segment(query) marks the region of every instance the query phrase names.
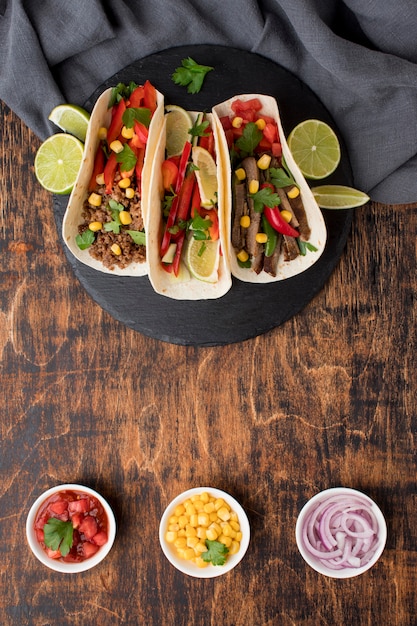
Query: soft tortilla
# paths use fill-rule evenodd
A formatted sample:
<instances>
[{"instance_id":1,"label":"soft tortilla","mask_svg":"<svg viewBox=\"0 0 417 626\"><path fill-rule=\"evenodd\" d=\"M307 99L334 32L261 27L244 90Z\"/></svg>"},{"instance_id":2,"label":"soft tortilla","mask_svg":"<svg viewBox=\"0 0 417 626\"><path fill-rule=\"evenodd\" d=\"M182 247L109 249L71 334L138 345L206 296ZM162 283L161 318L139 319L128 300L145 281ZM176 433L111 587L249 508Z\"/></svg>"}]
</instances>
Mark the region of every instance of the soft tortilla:
<instances>
[{"instance_id":1,"label":"soft tortilla","mask_svg":"<svg viewBox=\"0 0 417 626\"><path fill-rule=\"evenodd\" d=\"M162 268L159 254L163 225L161 206L164 194L161 165L165 158L166 129L164 124L157 144L150 184L150 202L146 226L147 238L147 250L149 265L149 279L154 289L157 293L173 299L186 300L214 299L219 298L229 291L232 283L227 257L224 253L220 256L219 267L219 280L215 283L209 283L193 278L182 260L179 276L168 273ZM219 157L219 135L217 126L214 122L212 115L208 114L213 129L217 159L218 183L218 209L220 240L221 248L224 252L226 243L225 234L224 212L225 195L224 178L221 174L221 169ZM199 113L189 112L194 122Z\"/></svg>"},{"instance_id":2,"label":"soft tortilla","mask_svg":"<svg viewBox=\"0 0 417 626\"><path fill-rule=\"evenodd\" d=\"M110 87L100 95L92 111L86 137L83 162L74 187L69 199L63 222L62 232L64 241L71 252L79 261L98 271L114 275L129 276L142 276L148 274L148 261L141 263L132 263L123 269L116 266L113 270L107 269L102 263L91 256L88 249L80 250L76 243L75 239L78 234L78 227L82 220L81 214L84 201L88 194L88 186L93 171L95 156L99 143L98 132L101 127L109 127L111 116L111 111L108 107L112 89ZM158 138L160 134L164 118L164 96L157 91L157 108L153 114L149 128L149 137L144 160L141 193L141 204L143 219L145 224L149 203L149 188L152 166Z\"/></svg>"},{"instance_id":3,"label":"soft tortilla","mask_svg":"<svg viewBox=\"0 0 417 626\"><path fill-rule=\"evenodd\" d=\"M274 282L295 276L312 266L319 258L324 250L327 237L326 228L322 213L306 181L295 162L289 149L283 132L277 103L275 98L266 95L252 94L242 94L234 97L213 107L212 111L219 131L221 156L225 190L225 201L224 205L227 211L225 219L225 236L227 240L227 251L232 275L244 282L263 283ZM263 105L262 113L274 118L277 122L279 135L286 164L299 187L311 231L309 242L317 248L317 252L308 251L305 256L299 256L291 261L284 261L283 254L279 256L276 278L262 270L260 274L249 268L241 268L238 264L235 251L231 243L232 196L231 173L231 167L228 147L225 135L219 118L233 114L231 106L232 102L237 99L246 101L257 97Z\"/></svg>"}]
</instances>

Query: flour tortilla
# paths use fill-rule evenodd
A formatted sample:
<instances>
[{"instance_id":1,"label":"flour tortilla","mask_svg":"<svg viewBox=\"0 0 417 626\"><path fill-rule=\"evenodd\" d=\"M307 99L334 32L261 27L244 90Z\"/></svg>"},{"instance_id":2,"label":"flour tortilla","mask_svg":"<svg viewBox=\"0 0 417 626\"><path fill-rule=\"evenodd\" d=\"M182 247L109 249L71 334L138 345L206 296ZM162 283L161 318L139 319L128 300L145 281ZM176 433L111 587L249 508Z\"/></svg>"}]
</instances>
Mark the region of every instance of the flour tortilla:
<instances>
[{"instance_id":1,"label":"flour tortilla","mask_svg":"<svg viewBox=\"0 0 417 626\"><path fill-rule=\"evenodd\" d=\"M274 97L257 94L243 94L234 97L213 107L213 113L219 133L220 145L220 156L222 163L223 185L225 189L225 206L227 213L225 217L225 235L227 242L226 253L228 257L232 275L244 282L263 283L274 282L292 277L308 269L319 259L325 248L327 233L322 213L304 177L296 164L288 147L283 131L277 103ZM284 261L283 254L279 256L276 278L262 270L259 274L249 268L241 268L238 264L235 251L231 243L232 198L231 167L228 147L225 135L219 118L233 115L232 102L238 99L246 101L257 97L262 104L261 113L274 118L277 122L279 135L286 164L296 182L299 187L311 232L309 242L317 248L317 252L308 251L305 256L299 256L291 261Z\"/></svg>"},{"instance_id":2,"label":"flour tortilla","mask_svg":"<svg viewBox=\"0 0 417 626\"><path fill-rule=\"evenodd\" d=\"M81 215L84 201L88 195L88 187L93 171L95 156L99 143L98 131L102 127L109 127L111 119L111 110L108 106L113 88L109 88L100 95L92 111L86 137L82 167L79 172L75 185L69 199L63 222L62 234L65 243L73 255L81 262L98 271L114 275L129 276L142 276L148 273L148 261L141 263L132 263L123 269L116 266L112 271L90 255L88 249L80 251L75 239L78 234L78 227L82 220ZM141 206L143 218L145 224L149 202L149 186L153 161L164 118L164 96L157 90L157 108L153 114L149 128L149 134L143 168L141 192Z\"/></svg>"},{"instance_id":3,"label":"flour tortilla","mask_svg":"<svg viewBox=\"0 0 417 626\"><path fill-rule=\"evenodd\" d=\"M209 283L193 278L183 260L181 263L179 277L162 269L159 251L163 233L163 225L161 205L164 195L161 166L165 158L166 127L164 122L156 148L150 184L150 201L146 224L147 240L147 250L149 266L149 279L154 289L157 293L173 299L182 300L199 300L219 298L230 290L232 282L227 256L223 253L220 257L219 266L219 280L215 283ZM211 114L207 114L213 129L217 159L218 183L218 209L220 240L221 250L225 249L226 241L224 233L225 227L224 219L225 215L225 194L224 179L219 161L219 138L218 129ZM199 114L195 112L189 112L194 122Z\"/></svg>"}]
</instances>

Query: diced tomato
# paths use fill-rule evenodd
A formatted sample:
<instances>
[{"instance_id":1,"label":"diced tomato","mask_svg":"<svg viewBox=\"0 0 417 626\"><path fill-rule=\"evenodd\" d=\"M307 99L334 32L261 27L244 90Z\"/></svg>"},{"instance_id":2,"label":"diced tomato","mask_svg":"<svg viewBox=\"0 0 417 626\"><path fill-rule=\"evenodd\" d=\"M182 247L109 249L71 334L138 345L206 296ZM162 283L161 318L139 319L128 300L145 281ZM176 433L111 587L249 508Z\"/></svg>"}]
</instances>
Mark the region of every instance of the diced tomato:
<instances>
[{"instance_id":1,"label":"diced tomato","mask_svg":"<svg viewBox=\"0 0 417 626\"><path fill-rule=\"evenodd\" d=\"M67 502L63 500L58 500L50 505L50 511L57 514L57 515L61 515L63 512L68 510L68 502Z\"/></svg>"},{"instance_id":2,"label":"diced tomato","mask_svg":"<svg viewBox=\"0 0 417 626\"><path fill-rule=\"evenodd\" d=\"M231 126L231 128L226 130L225 133L226 140L229 150L232 146L234 141L234 130Z\"/></svg>"},{"instance_id":3,"label":"diced tomato","mask_svg":"<svg viewBox=\"0 0 417 626\"><path fill-rule=\"evenodd\" d=\"M260 152L270 152L272 147L271 143L263 136L261 140L257 146L255 151L259 153Z\"/></svg>"},{"instance_id":4,"label":"diced tomato","mask_svg":"<svg viewBox=\"0 0 417 626\"><path fill-rule=\"evenodd\" d=\"M126 103L122 98L118 103L114 105L114 113L111 122L110 126L107 133L107 141L109 145L115 140L117 139L121 131L123 124L122 118L124 113L126 109Z\"/></svg>"},{"instance_id":5,"label":"diced tomato","mask_svg":"<svg viewBox=\"0 0 417 626\"><path fill-rule=\"evenodd\" d=\"M84 514L80 512L76 512L78 513L74 513L71 517L71 519L73 526L74 529L77 529L80 525L84 517Z\"/></svg>"},{"instance_id":6,"label":"diced tomato","mask_svg":"<svg viewBox=\"0 0 417 626\"><path fill-rule=\"evenodd\" d=\"M41 529L36 529L36 535L37 539L39 542L43 542L44 540L44 531Z\"/></svg>"},{"instance_id":7,"label":"diced tomato","mask_svg":"<svg viewBox=\"0 0 417 626\"><path fill-rule=\"evenodd\" d=\"M276 122L274 118L270 116L262 114L263 113L258 113L257 115L257 119L263 119L266 123L275 124L276 126Z\"/></svg>"},{"instance_id":8,"label":"diced tomato","mask_svg":"<svg viewBox=\"0 0 417 626\"><path fill-rule=\"evenodd\" d=\"M221 123L224 130L225 131L229 130L232 128L232 124L231 120L229 116L223 116L219 118Z\"/></svg>"},{"instance_id":9,"label":"diced tomato","mask_svg":"<svg viewBox=\"0 0 417 626\"><path fill-rule=\"evenodd\" d=\"M62 556L60 550L53 550L49 548L46 548L46 553L49 558L56 559L60 558Z\"/></svg>"},{"instance_id":10,"label":"diced tomato","mask_svg":"<svg viewBox=\"0 0 417 626\"><path fill-rule=\"evenodd\" d=\"M98 530L97 523L94 517L87 515L83 519L78 528L79 532L83 534L88 540L93 538L92 537L96 534Z\"/></svg>"},{"instance_id":11,"label":"diced tomato","mask_svg":"<svg viewBox=\"0 0 417 626\"><path fill-rule=\"evenodd\" d=\"M257 111L262 110L262 104L258 98L254 98L245 101L238 99L234 100L231 105L232 110L236 115L240 115L242 112L250 110Z\"/></svg>"},{"instance_id":12,"label":"diced tomato","mask_svg":"<svg viewBox=\"0 0 417 626\"><path fill-rule=\"evenodd\" d=\"M149 80L147 80L144 85L144 106L150 109L152 115L157 107L157 95L155 87L151 84Z\"/></svg>"},{"instance_id":13,"label":"diced tomato","mask_svg":"<svg viewBox=\"0 0 417 626\"><path fill-rule=\"evenodd\" d=\"M92 540L97 546L101 546L107 543L108 537L107 533L103 531L99 531L99 532L95 534Z\"/></svg>"},{"instance_id":14,"label":"diced tomato","mask_svg":"<svg viewBox=\"0 0 417 626\"><path fill-rule=\"evenodd\" d=\"M271 144L278 141L278 133L277 124L267 123L263 131L263 134L266 140Z\"/></svg>"},{"instance_id":15,"label":"diced tomato","mask_svg":"<svg viewBox=\"0 0 417 626\"><path fill-rule=\"evenodd\" d=\"M99 546L89 542L84 542L82 550L83 550L83 554L85 558L88 558L95 554L99 549Z\"/></svg>"},{"instance_id":16,"label":"diced tomato","mask_svg":"<svg viewBox=\"0 0 417 626\"><path fill-rule=\"evenodd\" d=\"M256 115L256 111L251 109L247 109L249 110L243 110L239 112L239 117L240 117L247 122L253 122L257 119Z\"/></svg>"},{"instance_id":17,"label":"diced tomato","mask_svg":"<svg viewBox=\"0 0 417 626\"><path fill-rule=\"evenodd\" d=\"M128 106L134 108L139 108L143 106L144 92L145 94L144 86L138 86L132 93L129 99Z\"/></svg>"},{"instance_id":18,"label":"diced tomato","mask_svg":"<svg viewBox=\"0 0 417 626\"><path fill-rule=\"evenodd\" d=\"M90 507L89 499L87 498L82 498L74 501L68 502L68 509L71 515L72 514L77 512L80 513L84 513L88 511L89 511Z\"/></svg>"},{"instance_id":19,"label":"diced tomato","mask_svg":"<svg viewBox=\"0 0 417 626\"><path fill-rule=\"evenodd\" d=\"M165 190L169 191L172 187L174 190L178 174L178 166L171 160L168 159L163 162L161 167L162 169L163 186Z\"/></svg>"},{"instance_id":20,"label":"diced tomato","mask_svg":"<svg viewBox=\"0 0 417 626\"><path fill-rule=\"evenodd\" d=\"M278 158L282 156L282 147L281 143L277 142L276 142L272 144L272 152L273 156L278 157Z\"/></svg>"}]
</instances>

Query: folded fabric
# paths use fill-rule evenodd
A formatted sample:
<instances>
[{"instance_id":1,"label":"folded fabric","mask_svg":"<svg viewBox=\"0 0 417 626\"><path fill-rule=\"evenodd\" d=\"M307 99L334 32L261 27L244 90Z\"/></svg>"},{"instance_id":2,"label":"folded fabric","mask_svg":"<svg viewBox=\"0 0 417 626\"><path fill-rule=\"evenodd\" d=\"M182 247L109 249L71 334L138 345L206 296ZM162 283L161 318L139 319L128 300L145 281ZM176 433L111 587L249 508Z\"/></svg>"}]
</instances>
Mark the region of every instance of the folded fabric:
<instances>
[{"instance_id":1,"label":"folded fabric","mask_svg":"<svg viewBox=\"0 0 417 626\"><path fill-rule=\"evenodd\" d=\"M255 52L269 58L294 73L314 91L329 110L345 140L352 166L355 186L369 193L374 200L389 203L417 202L417 50L413 36L417 29L417 6L414 0L367 0L259 0L240 0L239 4L231 0L176 0L175 5L167 0L98 1L67 0L3 0L0 4L0 97L43 139L54 131L47 118L53 106L66 101L82 105L102 82L133 61L172 46L208 43L231 46Z\"/></svg>"}]
</instances>

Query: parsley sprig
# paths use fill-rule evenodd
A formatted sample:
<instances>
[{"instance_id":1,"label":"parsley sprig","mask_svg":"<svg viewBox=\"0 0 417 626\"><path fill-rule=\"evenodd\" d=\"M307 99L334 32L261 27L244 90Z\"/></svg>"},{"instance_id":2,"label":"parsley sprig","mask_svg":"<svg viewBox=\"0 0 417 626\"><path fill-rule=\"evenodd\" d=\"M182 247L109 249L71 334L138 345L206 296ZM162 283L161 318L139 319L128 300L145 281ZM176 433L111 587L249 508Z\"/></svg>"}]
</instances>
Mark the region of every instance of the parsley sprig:
<instances>
[{"instance_id":1,"label":"parsley sprig","mask_svg":"<svg viewBox=\"0 0 417 626\"><path fill-rule=\"evenodd\" d=\"M116 160L120 165L120 171L129 171L131 170L136 166L137 158L134 152L127 143L125 143L122 151L116 154Z\"/></svg>"},{"instance_id":2,"label":"parsley sprig","mask_svg":"<svg viewBox=\"0 0 417 626\"><path fill-rule=\"evenodd\" d=\"M182 86L186 86L188 93L193 94L197 93L201 90L206 74L215 68L199 64L189 56L188 58L181 60L181 66L177 68L172 75L172 79L174 83Z\"/></svg>"},{"instance_id":3,"label":"parsley sprig","mask_svg":"<svg viewBox=\"0 0 417 626\"><path fill-rule=\"evenodd\" d=\"M127 85L120 82L113 88L111 94L108 107L109 109L116 103L123 99L128 99L132 93L138 86L133 80Z\"/></svg>"},{"instance_id":4,"label":"parsley sprig","mask_svg":"<svg viewBox=\"0 0 417 626\"><path fill-rule=\"evenodd\" d=\"M279 195L271 190L268 186L260 189L255 193L248 195L253 199L254 205L254 211L259 213L263 211L263 207L265 206L273 208L279 205L281 201Z\"/></svg>"},{"instance_id":5,"label":"parsley sprig","mask_svg":"<svg viewBox=\"0 0 417 626\"><path fill-rule=\"evenodd\" d=\"M73 544L73 526L71 521L64 521L54 518L50 518L44 526L44 541L46 546L55 551L59 549L60 552L63 557L68 554Z\"/></svg>"},{"instance_id":6,"label":"parsley sprig","mask_svg":"<svg viewBox=\"0 0 417 626\"><path fill-rule=\"evenodd\" d=\"M214 540L210 540L206 539L205 544L207 548L207 552L202 552L201 555L202 559L206 562L210 562L214 565L224 565L226 562L226 558L229 551L226 545L220 542Z\"/></svg>"},{"instance_id":7,"label":"parsley sprig","mask_svg":"<svg viewBox=\"0 0 417 626\"><path fill-rule=\"evenodd\" d=\"M242 133L241 137L236 141L235 145L241 151L241 156L248 155L252 155L255 149L261 140L263 136L262 131L258 128L254 122L248 122L245 126Z\"/></svg>"}]
</instances>

